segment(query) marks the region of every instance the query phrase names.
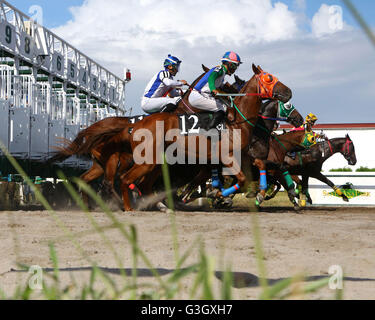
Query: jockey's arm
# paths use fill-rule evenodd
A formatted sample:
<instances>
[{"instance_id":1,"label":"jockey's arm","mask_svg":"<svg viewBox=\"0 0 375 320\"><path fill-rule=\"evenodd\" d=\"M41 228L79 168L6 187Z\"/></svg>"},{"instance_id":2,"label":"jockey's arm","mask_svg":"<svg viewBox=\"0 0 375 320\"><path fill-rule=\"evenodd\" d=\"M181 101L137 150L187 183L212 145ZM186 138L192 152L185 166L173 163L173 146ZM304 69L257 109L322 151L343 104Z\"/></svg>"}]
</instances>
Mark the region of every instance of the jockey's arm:
<instances>
[{"instance_id":1,"label":"jockey's arm","mask_svg":"<svg viewBox=\"0 0 375 320\"><path fill-rule=\"evenodd\" d=\"M220 88L216 88L216 81L217 79L225 74L223 68L220 68L219 70L212 72L208 79L208 83L210 91L215 95L219 93L223 93L224 92L218 89Z\"/></svg>"},{"instance_id":2,"label":"jockey's arm","mask_svg":"<svg viewBox=\"0 0 375 320\"><path fill-rule=\"evenodd\" d=\"M164 84L164 85L172 87L180 87L187 84L188 83L184 80L175 80L167 78L163 78L162 81Z\"/></svg>"}]
</instances>

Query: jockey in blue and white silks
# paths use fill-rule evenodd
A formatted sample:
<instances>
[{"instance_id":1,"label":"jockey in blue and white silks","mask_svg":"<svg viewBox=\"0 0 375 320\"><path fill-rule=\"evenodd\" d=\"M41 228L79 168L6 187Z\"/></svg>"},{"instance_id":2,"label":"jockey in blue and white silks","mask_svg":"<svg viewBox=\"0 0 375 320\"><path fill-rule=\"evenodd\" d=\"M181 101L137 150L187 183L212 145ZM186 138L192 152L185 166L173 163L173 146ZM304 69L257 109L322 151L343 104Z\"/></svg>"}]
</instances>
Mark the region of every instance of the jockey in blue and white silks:
<instances>
[{"instance_id":1,"label":"jockey in blue and white silks","mask_svg":"<svg viewBox=\"0 0 375 320\"><path fill-rule=\"evenodd\" d=\"M168 55L164 62L164 70L162 70L152 77L150 81L147 85L141 101L141 106L144 111L150 114L162 111L172 111L176 109L178 101L181 99L181 93L175 89L187 84L186 80L174 80L173 77L178 73L181 61L174 56Z\"/></svg>"},{"instance_id":2,"label":"jockey in blue and white silks","mask_svg":"<svg viewBox=\"0 0 375 320\"><path fill-rule=\"evenodd\" d=\"M226 108L224 104L221 100L215 98L216 94L220 93L219 89L224 83L224 79L226 75L232 75L241 63L240 57L234 52L230 51L225 53L221 60L222 64L209 70L195 86L194 89L189 96L189 103L194 107L203 110L214 112L213 118L208 127L213 128L217 126L223 119L225 115Z\"/></svg>"}]
</instances>

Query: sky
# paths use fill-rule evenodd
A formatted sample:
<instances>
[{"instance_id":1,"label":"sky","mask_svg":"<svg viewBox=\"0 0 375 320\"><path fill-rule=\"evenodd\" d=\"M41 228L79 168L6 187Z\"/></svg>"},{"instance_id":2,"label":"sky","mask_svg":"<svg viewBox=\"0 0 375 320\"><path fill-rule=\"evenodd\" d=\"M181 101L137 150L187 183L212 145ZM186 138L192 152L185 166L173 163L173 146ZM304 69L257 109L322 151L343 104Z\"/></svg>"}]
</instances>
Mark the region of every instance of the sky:
<instances>
[{"instance_id":1,"label":"sky","mask_svg":"<svg viewBox=\"0 0 375 320\"><path fill-rule=\"evenodd\" d=\"M226 51L237 51L243 62L236 74L247 81L252 76L251 63L261 65L263 69L275 75L293 91L292 102L303 116L311 112L317 115L319 123L375 122L375 80L373 76L375 68L375 50L341 0L186 0L182 1L168 0L59 0L8 0L11 4L31 16L36 14L35 4L42 9L43 25L116 74L122 77L125 66L131 70L133 80L127 85L126 106L133 109L132 114L141 114L140 101L147 83L153 75L162 69L162 63L168 54L175 55L183 61L177 78L191 82L201 74L201 63L211 67L219 64L222 56ZM355 0L355 6L374 30L375 24L375 0ZM235 81L232 77L226 77L229 82Z\"/></svg>"}]
</instances>

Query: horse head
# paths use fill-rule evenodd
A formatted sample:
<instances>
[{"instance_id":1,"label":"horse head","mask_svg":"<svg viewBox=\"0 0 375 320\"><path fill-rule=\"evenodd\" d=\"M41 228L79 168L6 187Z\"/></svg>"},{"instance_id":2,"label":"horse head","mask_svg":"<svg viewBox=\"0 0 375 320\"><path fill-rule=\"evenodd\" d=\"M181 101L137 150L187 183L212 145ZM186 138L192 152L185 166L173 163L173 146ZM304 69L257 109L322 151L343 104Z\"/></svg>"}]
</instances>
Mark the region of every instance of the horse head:
<instances>
[{"instance_id":1,"label":"horse head","mask_svg":"<svg viewBox=\"0 0 375 320\"><path fill-rule=\"evenodd\" d=\"M295 107L295 106L290 103L285 104L277 100L270 100L264 103L261 110L262 117L267 117L273 119L280 118L284 121L289 123L295 127L299 127L303 124L304 120L303 116L299 112Z\"/></svg>"},{"instance_id":2,"label":"horse head","mask_svg":"<svg viewBox=\"0 0 375 320\"><path fill-rule=\"evenodd\" d=\"M345 139L345 140L341 149L340 152L344 157L347 161L349 165L355 165L357 162L354 145L351 139L347 133Z\"/></svg>"},{"instance_id":3,"label":"horse head","mask_svg":"<svg viewBox=\"0 0 375 320\"><path fill-rule=\"evenodd\" d=\"M258 88L258 92L261 98L266 99L276 99L281 101L284 103L288 102L292 97L292 90L282 83L278 78L273 75L269 73L264 71L260 66L256 66L252 63L252 68L255 75L254 75L257 81Z\"/></svg>"}]
</instances>

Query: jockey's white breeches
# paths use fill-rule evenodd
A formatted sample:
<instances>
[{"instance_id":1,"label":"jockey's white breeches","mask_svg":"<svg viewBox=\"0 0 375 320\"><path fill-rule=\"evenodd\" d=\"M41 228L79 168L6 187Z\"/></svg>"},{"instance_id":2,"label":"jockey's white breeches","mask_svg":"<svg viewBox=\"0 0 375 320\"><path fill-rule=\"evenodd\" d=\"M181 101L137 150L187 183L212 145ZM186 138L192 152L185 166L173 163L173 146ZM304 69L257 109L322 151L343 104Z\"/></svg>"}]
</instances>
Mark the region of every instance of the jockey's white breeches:
<instances>
[{"instance_id":1,"label":"jockey's white breeches","mask_svg":"<svg viewBox=\"0 0 375 320\"><path fill-rule=\"evenodd\" d=\"M150 114L153 113L160 112L160 110L166 105L170 103L175 104L176 104L181 97L169 98L171 97L159 97L153 98L143 97L141 101L141 106L142 110Z\"/></svg>"},{"instance_id":2,"label":"jockey's white breeches","mask_svg":"<svg viewBox=\"0 0 375 320\"><path fill-rule=\"evenodd\" d=\"M219 100L209 95L204 93L202 95L199 91L194 90L190 93L189 98L189 103L194 107L198 109L214 112L220 111L221 110L225 112L226 110L226 106Z\"/></svg>"}]
</instances>

